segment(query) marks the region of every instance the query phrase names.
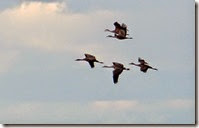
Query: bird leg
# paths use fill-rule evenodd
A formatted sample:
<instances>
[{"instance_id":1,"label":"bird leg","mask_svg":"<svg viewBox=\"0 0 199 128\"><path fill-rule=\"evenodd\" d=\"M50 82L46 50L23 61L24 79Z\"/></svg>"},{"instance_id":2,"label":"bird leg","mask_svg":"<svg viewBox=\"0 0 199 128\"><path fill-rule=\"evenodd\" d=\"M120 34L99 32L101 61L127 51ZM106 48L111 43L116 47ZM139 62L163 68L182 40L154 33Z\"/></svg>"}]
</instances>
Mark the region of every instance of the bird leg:
<instances>
[{"instance_id":1,"label":"bird leg","mask_svg":"<svg viewBox=\"0 0 199 128\"><path fill-rule=\"evenodd\" d=\"M116 36L108 35L107 37L118 38Z\"/></svg>"},{"instance_id":2,"label":"bird leg","mask_svg":"<svg viewBox=\"0 0 199 128\"><path fill-rule=\"evenodd\" d=\"M154 68L150 68L157 71L159 69Z\"/></svg>"},{"instance_id":3,"label":"bird leg","mask_svg":"<svg viewBox=\"0 0 199 128\"><path fill-rule=\"evenodd\" d=\"M104 63L97 60L95 62L102 64Z\"/></svg>"}]
</instances>

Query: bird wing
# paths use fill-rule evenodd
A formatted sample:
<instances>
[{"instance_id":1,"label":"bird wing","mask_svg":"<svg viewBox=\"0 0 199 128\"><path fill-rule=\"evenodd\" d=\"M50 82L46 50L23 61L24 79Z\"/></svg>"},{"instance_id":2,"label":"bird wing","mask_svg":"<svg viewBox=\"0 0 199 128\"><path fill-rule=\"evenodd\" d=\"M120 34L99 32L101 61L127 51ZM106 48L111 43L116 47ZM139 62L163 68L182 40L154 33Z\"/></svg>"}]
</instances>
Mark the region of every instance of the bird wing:
<instances>
[{"instance_id":1,"label":"bird wing","mask_svg":"<svg viewBox=\"0 0 199 128\"><path fill-rule=\"evenodd\" d=\"M88 54L84 54L86 58L90 58L95 59L95 56Z\"/></svg>"},{"instance_id":2,"label":"bird wing","mask_svg":"<svg viewBox=\"0 0 199 128\"><path fill-rule=\"evenodd\" d=\"M115 85L118 81L119 75L122 73L123 69L118 68L114 70L113 71L113 81Z\"/></svg>"},{"instance_id":3,"label":"bird wing","mask_svg":"<svg viewBox=\"0 0 199 128\"><path fill-rule=\"evenodd\" d=\"M123 29L125 33L124 34L126 37L127 33L127 25L123 23L122 24L121 28L122 26L122 31Z\"/></svg>"},{"instance_id":4,"label":"bird wing","mask_svg":"<svg viewBox=\"0 0 199 128\"><path fill-rule=\"evenodd\" d=\"M123 64L117 62L113 62L113 65L116 67L123 68Z\"/></svg>"},{"instance_id":5,"label":"bird wing","mask_svg":"<svg viewBox=\"0 0 199 128\"><path fill-rule=\"evenodd\" d=\"M144 59L138 58L138 62L140 62L142 64L148 64Z\"/></svg>"},{"instance_id":6,"label":"bird wing","mask_svg":"<svg viewBox=\"0 0 199 128\"><path fill-rule=\"evenodd\" d=\"M95 61L88 61L89 64L91 68L94 68L95 67L94 62Z\"/></svg>"},{"instance_id":7,"label":"bird wing","mask_svg":"<svg viewBox=\"0 0 199 128\"><path fill-rule=\"evenodd\" d=\"M114 23L115 28L114 32L115 30L115 34L119 34L120 29L122 29L121 25L117 22Z\"/></svg>"},{"instance_id":8,"label":"bird wing","mask_svg":"<svg viewBox=\"0 0 199 128\"><path fill-rule=\"evenodd\" d=\"M121 27L123 28L127 28L127 25L123 23L122 23Z\"/></svg>"},{"instance_id":9,"label":"bird wing","mask_svg":"<svg viewBox=\"0 0 199 128\"><path fill-rule=\"evenodd\" d=\"M114 22L114 26L120 28L121 26L118 22Z\"/></svg>"}]
</instances>

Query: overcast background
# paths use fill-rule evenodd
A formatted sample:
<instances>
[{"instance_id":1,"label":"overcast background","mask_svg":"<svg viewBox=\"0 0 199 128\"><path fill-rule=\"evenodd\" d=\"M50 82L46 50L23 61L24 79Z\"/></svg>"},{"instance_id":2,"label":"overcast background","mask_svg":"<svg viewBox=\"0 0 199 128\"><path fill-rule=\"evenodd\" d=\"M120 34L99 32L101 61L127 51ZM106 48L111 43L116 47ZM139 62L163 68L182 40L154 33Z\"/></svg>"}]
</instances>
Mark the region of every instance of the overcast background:
<instances>
[{"instance_id":1,"label":"overcast background","mask_svg":"<svg viewBox=\"0 0 199 128\"><path fill-rule=\"evenodd\" d=\"M60 123L64 124L73 123L105 123L158 124L181 124L194 123L195 119L195 102L195 67L194 34L195 30L194 21L194 1L186 0L150 0L152 1L143 0L127 1L123 2L119 0L83 1L65 0L38 0L34 1L26 0L11 0L0 2L0 88L0 123L18 123L22 124L31 123L44 123L56 124ZM112 81L112 69L103 69L101 64L96 64L96 69L90 69L89 64L73 61L77 58L83 58L85 53L96 55L97 59L104 62L107 65L111 65L113 61L120 62L132 69L121 74L118 85L114 85ZM114 29L113 24L116 21L128 24L129 34L135 39L122 41L105 37L110 33L103 32L105 28ZM129 62L137 62L138 57L144 58L153 66L160 70L154 71L150 70L145 74L139 71L139 68L128 65Z\"/></svg>"}]
</instances>

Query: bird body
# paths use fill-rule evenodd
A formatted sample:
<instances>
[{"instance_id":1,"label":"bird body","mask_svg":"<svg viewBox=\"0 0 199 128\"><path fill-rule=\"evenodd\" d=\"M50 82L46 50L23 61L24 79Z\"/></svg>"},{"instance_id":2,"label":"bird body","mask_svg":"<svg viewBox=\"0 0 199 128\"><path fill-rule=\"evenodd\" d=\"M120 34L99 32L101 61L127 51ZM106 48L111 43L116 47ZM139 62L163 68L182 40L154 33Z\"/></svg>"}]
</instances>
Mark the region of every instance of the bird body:
<instances>
[{"instance_id":1,"label":"bird body","mask_svg":"<svg viewBox=\"0 0 199 128\"><path fill-rule=\"evenodd\" d=\"M113 73L113 80L114 84L118 83L119 76L123 71L124 70L131 70L129 68L125 68L123 64L117 62L113 62L113 65L111 66L102 66L105 68L114 68Z\"/></svg>"},{"instance_id":2,"label":"bird body","mask_svg":"<svg viewBox=\"0 0 199 128\"><path fill-rule=\"evenodd\" d=\"M126 37L127 34L128 36L127 31L127 25L123 23L122 24L121 26L118 22L116 22L114 23L115 29L113 30L105 29L105 31L108 31L114 33L114 36L110 35L106 36L109 37L116 38L121 40L126 39L134 39L131 37Z\"/></svg>"},{"instance_id":3,"label":"bird body","mask_svg":"<svg viewBox=\"0 0 199 128\"><path fill-rule=\"evenodd\" d=\"M85 58L81 59L76 59L76 61L87 61L92 69L93 68L95 67L94 62L100 63L103 64L103 62L98 61L95 57L95 56L88 54L84 54L85 56Z\"/></svg>"},{"instance_id":4,"label":"bird body","mask_svg":"<svg viewBox=\"0 0 199 128\"><path fill-rule=\"evenodd\" d=\"M144 72L145 73L146 73L148 69L159 70L157 69L152 67L148 65L148 64L144 59L138 58L138 62L141 64L129 63L132 65L134 65L140 67L140 71Z\"/></svg>"}]
</instances>

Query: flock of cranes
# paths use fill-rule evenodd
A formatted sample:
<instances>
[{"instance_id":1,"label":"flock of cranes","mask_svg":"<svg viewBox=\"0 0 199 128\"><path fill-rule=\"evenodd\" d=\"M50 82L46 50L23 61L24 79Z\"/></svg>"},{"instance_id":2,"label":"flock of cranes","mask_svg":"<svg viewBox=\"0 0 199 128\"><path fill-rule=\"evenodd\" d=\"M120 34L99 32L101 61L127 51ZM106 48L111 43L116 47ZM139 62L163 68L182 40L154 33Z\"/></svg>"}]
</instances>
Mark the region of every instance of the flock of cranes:
<instances>
[{"instance_id":1,"label":"flock of cranes","mask_svg":"<svg viewBox=\"0 0 199 128\"><path fill-rule=\"evenodd\" d=\"M131 37L127 37L127 35L130 35L126 32L128 31L127 27L123 22L121 26L118 22L116 22L114 23L115 29L113 30L105 29L105 31L109 32L114 33L114 37L113 35L109 35L106 37L109 37L116 38L120 40L129 39L134 39ZM113 71L113 82L114 84L118 83L119 76L123 71L124 70L131 70L128 68L124 67L124 65L120 63L116 62L115 63L114 61L112 66L103 66L103 68L111 68L115 69ZM139 57L138 60L139 64L136 64L132 62L128 64L140 67L140 71L144 72L145 73L146 73L148 69L157 70L159 69L157 69L152 67L143 59ZM102 64L104 63L99 61L98 61L95 56L88 54L84 54L85 56L85 58L81 59L76 59L76 61L87 61L92 69L93 68L95 67L95 62Z\"/></svg>"}]
</instances>

